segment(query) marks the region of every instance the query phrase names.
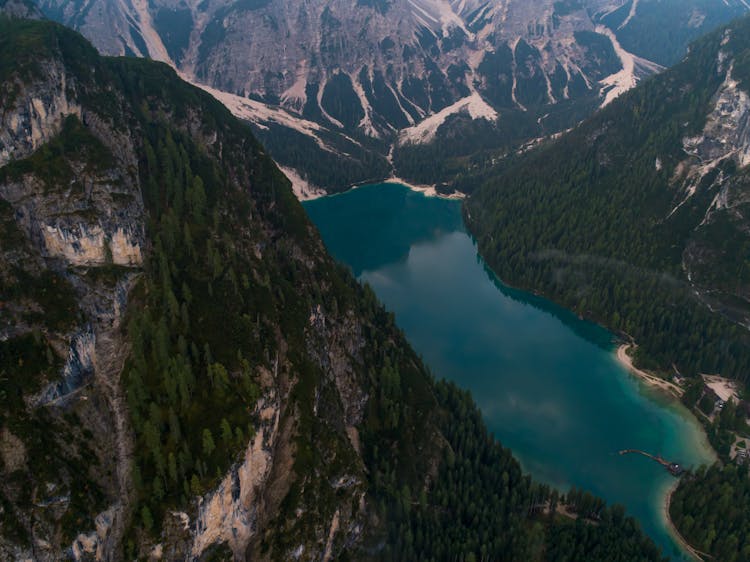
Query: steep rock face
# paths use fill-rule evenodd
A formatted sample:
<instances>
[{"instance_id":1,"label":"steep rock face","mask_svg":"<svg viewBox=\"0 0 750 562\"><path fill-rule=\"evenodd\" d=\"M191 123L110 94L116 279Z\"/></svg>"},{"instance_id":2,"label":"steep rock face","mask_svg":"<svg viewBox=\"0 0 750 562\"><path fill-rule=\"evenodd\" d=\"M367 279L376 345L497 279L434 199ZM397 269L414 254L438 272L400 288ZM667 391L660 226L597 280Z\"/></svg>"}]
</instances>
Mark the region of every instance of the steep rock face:
<instances>
[{"instance_id":1,"label":"steep rock face","mask_svg":"<svg viewBox=\"0 0 750 562\"><path fill-rule=\"evenodd\" d=\"M375 3L278 1L237 4L221 0L210 3L151 5L148 13L136 4L115 3L107 9L120 11L120 17L102 12L96 3L83 17L75 4L46 4L49 13L80 28L104 52L115 54L135 53L171 62L201 83L244 96L251 95L337 128L357 129L372 136L407 127L479 90L495 107L522 108L526 105L550 103L597 89L596 81L617 70L619 65L605 39L578 35L582 32L594 33L595 23L588 14L601 11L602 6L571 4L504 2L499 4L454 2L444 0L406 1ZM119 32L102 34L112 23Z\"/></svg>"},{"instance_id":2,"label":"steep rock face","mask_svg":"<svg viewBox=\"0 0 750 562\"><path fill-rule=\"evenodd\" d=\"M75 3L48 1L44 5L50 14L81 29L104 53L137 54L171 62L198 81L228 92L256 96L296 112L319 118L325 125L357 129L374 136L393 128L404 128L478 90L496 107L516 108L565 100L598 88L597 81L617 71L620 64L606 39L595 35L597 22L607 21L614 33L629 31L643 19L663 18L662 25L675 25L645 2L601 0L555 2L410 0L368 2L318 1L301 4L296 0L238 3L224 1L152 4L92 3L84 9ZM742 3L696 2L693 19L681 25L692 30L692 38L699 34L708 11L725 20L743 11ZM655 67L646 65L640 72L653 72Z\"/></svg>"},{"instance_id":3,"label":"steep rock face","mask_svg":"<svg viewBox=\"0 0 750 562\"><path fill-rule=\"evenodd\" d=\"M145 56L173 64L190 81L213 89L239 117L249 120L275 160L293 173L296 191L340 191L358 183L397 175L421 183L447 182L455 173L429 165L429 161L462 160L491 149L495 159L532 141L564 131L663 66L682 58L690 39L748 10L743 0L647 0L523 1L395 0L351 3L340 0L283 0L236 2L225 0L147 3L93 0L87 3L47 0L42 4L48 15L82 31L103 53Z\"/></svg>"},{"instance_id":4,"label":"steep rock face","mask_svg":"<svg viewBox=\"0 0 750 562\"><path fill-rule=\"evenodd\" d=\"M258 523L262 502L262 490L266 487L274 461L274 451L278 442L278 434L280 418L280 405L274 389L270 387L266 398L260 401L256 407L260 422L257 432L249 444L241 464L235 467L226 475L217 488L201 501L194 525L194 536L191 551L191 556L198 557L211 545L224 543L228 544L235 557L239 559L243 557L252 537L258 533Z\"/></svg>"},{"instance_id":5,"label":"steep rock face","mask_svg":"<svg viewBox=\"0 0 750 562\"><path fill-rule=\"evenodd\" d=\"M719 62L717 72L724 73L725 79L714 97L712 110L707 117L705 126L699 135L683 138L683 149L687 157L676 167L673 181L682 183L682 199L670 213L674 212L688 200L696 191L702 180L710 174L717 176L709 189L717 192L706 214L704 221L708 219L711 211L726 208L729 195L724 174L719 172L721 166L733 161L738 169L746 168L750 162L750 97L733 76L734 62L723 49L719 54ZM725 40L731 39L729 31Z\"/></svg>"},{"instance_id":6,"label":"steep rock face","mask_svg":"<svg viewBox=\"0 0 750 562\"><path fill-rule=\"evenodd\" d=\"M47 66L41 72L50 77L49 81L38 85L36 92L18 84L3 84L7 102L10 98L15 109L2 115L2 132L0 138L0 165L25 157L55 136L60 132L64 119L70 115L80 115L80 107L69 101L64 68L52 61L47 61ZM12 100L15 88L23 88L20 97Z\"/></svg>"},{"instance_id":7,"label":"steep rock face","mask_svg":"<svg viewBox=\"0 0 750 562\"><path fill-rule=\"evenodd\" d=\"M723 48L719 51L716 72L725 77L712 101L712 107L701 134L683 138L683 150L687 156L675 169L672 183L678 187L675 206L670 212L670 216L686 205L690 206L697 194L696 210L701 219L683 253L683 266L687 278L704 292L709 305L725 310L728 315L750 327L750 314L745 303L750 302L750 282L746 279L748 267L747 253L750 248L750 215L747 208L750 203L750 97L748 90L747 68L735 71L735 64L740 64L732 44L732 31L728 30L722 42ZM741 299L736 302L730 296Z\"/></svg>"},{"instance_id":8,"label":"steep rock face","mask_svg":"<svg viewBox=\"0 0 750 562\"><path fill-rule=\"evenodd\" d=\"M28 0L0 0L0 13L12 18L37 19L42 19L43 15L41 11L35 3Z\"/></svg>"},{"instance_id":9,"label":"steep rock face","mask_svg":"<svg viewBox=\"0 0 750 562\"><path fill-rule=\"evenodd\" d=\"M16 519L20 542L1 540L0 549L5 556L57 561L62 556L82 557L87 553L107 560L118 550L128 518L130 438L119 378L129 346L120 331L130 281L138 274L142 263L141 248L145 242L144 208L133 167L136 160L131 140L76 101L83 94L78 77L69 69L66 48L52 42L39 47L39 59L29 66L19 64L20 69L7 69L3 79L2 161L0 190L7 230L3 242L3 299L10 309L3 335L3 370L21 392L3 396L15 401L2 423L24 443L30 457L15 479L5 480L0 494L14 505L2 517ZM33 371L38 353L46 353L48 364L22 384L8 360L28 361ZM28 24L18 22L13 28L4 27L6 49ZM120 265L121 269L115 279L108 279L103 271Z\"/></svg>"},{"instance_id":10,"label":"steep rock face","mask_svg":"<svg viewBox=\"0 0 750 562\"><path fill-rule=\"evenodd\" d=\"M81 37L55 24L0 19L0 47L5 54L28 44L34 56L2 67L2 118L3 160L0 166L0 299L2 303L0 351L0 454L0 558L117 560L141 555L164 560L197 559L216 553L278 559L329 559L361 545L370 513L365 497L368 485L359 433L381 353L409 348L349 276L334 266L284 179L243 126L212 98L180 81L168 67L146 61L102 59Z\"/></svg>"}]
</instances>

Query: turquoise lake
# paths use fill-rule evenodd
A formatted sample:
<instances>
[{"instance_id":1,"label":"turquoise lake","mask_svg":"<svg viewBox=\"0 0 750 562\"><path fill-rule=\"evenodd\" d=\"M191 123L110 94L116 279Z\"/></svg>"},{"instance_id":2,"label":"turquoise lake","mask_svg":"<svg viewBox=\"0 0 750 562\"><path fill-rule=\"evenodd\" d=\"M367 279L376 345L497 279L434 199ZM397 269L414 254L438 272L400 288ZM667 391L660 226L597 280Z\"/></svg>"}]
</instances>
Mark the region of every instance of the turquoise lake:
<instances>
[{"instance_id":1,"label":"turquoise lake","mask_svg":"<svg viewBox=\"0 0 750 562\"><path fill-rule=\"evenodd\" d=\"M350 267L357 278L370 284L436 376L450 379L471 391L491 431L503 445L510 448L526 470L536 478L565 490L573 485L587 489L611 502L622 503L669 556L682 557L667 529L663 514L664 493L675 481L664 468L643 456L619 456L616 451L635 447L690 466L713 460L697 423L679 404L641 383L616 361L614 335L541 298L504 286L485 266L462 222L459 202L427 197L395 183L362 187L343 194L304 203L309 215L319 229L331 254Z\"/></svg>"}]
</instances>

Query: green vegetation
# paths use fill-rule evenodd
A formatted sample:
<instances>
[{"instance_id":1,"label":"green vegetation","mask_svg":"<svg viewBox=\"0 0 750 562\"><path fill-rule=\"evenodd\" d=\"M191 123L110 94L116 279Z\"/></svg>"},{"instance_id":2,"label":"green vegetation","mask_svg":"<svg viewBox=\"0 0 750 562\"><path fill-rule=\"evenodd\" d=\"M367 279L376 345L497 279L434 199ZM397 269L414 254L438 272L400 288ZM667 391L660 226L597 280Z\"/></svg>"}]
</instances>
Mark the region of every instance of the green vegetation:
<instances>
[{"instance_id":1,"label":"green vegetation","mask_svg":"<svg viewBox=\"0 0 750 562\"><path fill-rule=\"evenodd\" d=\"M710 0L661 0L657 2L644 2L638 4L635 17L623 28L619 28L630 12L632 2L627 2L619 9L606 15L601 20L612 29L617 29L617 36L624 49L639 56L666 66L675 64L685 56L689 42L734 18L745 14L745 9L740 2L717 5Z\"/></svg>"},{"instance_id":2,"label":"green vegetation","mask_svg":"<svg viewBox=\"0 0 750 562\"><path fill-rule=\"evenodd\" d=\"M0 107L11 107L21 85L45 74L45 65L57 58L62 60L81 76L89 76L92 69L86 65L86 61L96 60L97 52L84 38L51 22L14 19L9 19L0 13Z\"/></svg>"},{"instance_id":3,"label":"green vegetation","mask_svg":"<svg viewBox=\"0 0 750 562\"><path fill-rule=\"evenodd\" d=\"M155 244L144 281L134 297L128 330L133 352L124 376L130 413L138 440L135 480L142 506L138 509L143 527L151 531L170 505L185 505L190 497L204 493L228 469L253 433L252 411L259 396L257 368L269 368L271 355L275 351L267 325L258 321L259 302L274 302L267 286L259 286L247 276L254 264L235 249L235 242L227 233L222 237L210 221L221 222L217 201L219 193L228 191L226 181L216 165L200 153L192 141L177 132L155 124L145 139L141 174L144 197L151 212L150 235ZM213 194L209 201L203 177Z\"/></svg>"},{"instance_id":4,"label":"green vegetation","mask_svg":"<svg viewBox=\"0 0 750 562\"><path fill-rule=\"evenodd\" d=\"M472 193L484 179L496 172L497 163L508 158L530 139L545 136L571 127L592 113L599 104L599 97L586 90L573 100L562 100L556 104L532 107L526 112L516 109L500 109L498 122L492 123L483 119L473 120L464 115L453 115L438 129L438 133L432 142L424 144L404 144L396 146L393 153L393 164L398 176L417 183L430 184L442 184L468 194Z\"/></svg>"},{"instance_id":5,"label":"green vegetation","mask_svg":"<svg viewBox=\"0 0 750 562\"><path fill-rule=\"evenodd\" d=\"M503 161L493 170L479 170L462 181L482 184L465 205L465 218L489 264L505 282L542 294L639 342L636 361L642 367L670 374L675 368L687 375L718 372L747 383L750 372L750 333L736 320L749 315L750 265L746 222L748 173L728 159L698 185L694 195L673 212L684 197L674 179L678 165L684 160L683 139L702 132L716 93L726 75L726 67L719 68L719 50L736 63L732 76L745 85L750 76L744 64L750 55L750 18L733 23L728 41L722 29L695 43L684 62L630 92L556 142ZM733 464L700 470L682 480L669 509L676 524L690 543L720 560L747 560L750 556L748 543L748 470ZM702 380L689 378L683 401L698 412L713 446L726 462L737 433L748 433L744 411L730 402L717 414L713 398L704 393ZM722 188L732 190L739 203L732 210L715 212L709 221L703 220L718 189L710 185L722 173ZM650 34L657 41L666 40L662 34Z\"/></svg>"},{"instance_id":6,"label":"green vegetation","mask_svg":"<svg viewBox=\"0 0 750 562\"><path fill-rule=\"evenodd\" d=\"M750 560L750 477L747 466L728 464L723 467L717 464L709 468L701 468L693 474L684 477L672 497L670 508L670 515L677 528L687 541L696 548L711 555L714 559L729 562Z\"/></svg>"},{"instance_id":7,"label":"green vegetation","mask_svg":"<svg viewBox=\"0 0 750 562\"><path fill-rule=\"evenodd\" d=\"M681 401L696 413L697 418L703 425L710 443L721 459L726 462L730 462L730 455L732 447L738 436L750 435L750 427L747 422L745 403L738 405L732 400L726 402L720 410L716 411L715 397L704 391L704 385L701 379L696 379L690 383ZM737 446L742 448L744 442L739 442ZM713 414L713 419L709 417Z\"/></svg>"},{"instance_id":8,"label":"green vegetation","mask_svg":"<svg viewBox=\"0 0 750 562\"><path fill-rule=\"evenodd\" d=\"M495 156L511 149L538 132L536 121L531 116L517 112L509 112L502 116L500 121L495 125L484 119L474 120L462 115L449 117L439 129L439 133L432 142L425 144L408 144L398 145L393 151L393 163L399 177L425 184L435 184L462 177L467 169L475 171L484 166Z\"/></svg>"},{"instance_id":9,"label":"green vegetation","mask_svg":"<svg viewBox=\"0 0 750 562\"><path fill-rule=\"evenodd\" d=\"M107 505L106 492L94 474L99 468L99 458L91 446L91 433L83 429L76 413L32 406L33 401L47 385L60 380L65 358L58 345L81 319L77 293L64 272L45 268L40 254L17 224L13 208L6 200L0 199L0 327L6 335L0 343L0 441L3 452L0 456L0 472L3 482L0 492L0 535L22 546L30 546L32 538L29 532L31 525L43 525L57 518L59 540L69 544L80 530L94 528L93 515ZM0 182L14 181L27 174L34 176L37 181L54 176L47 164L56 158L60 164L65 159L57 156L63 150L69 155L75 153L69 143L80 136L80 122L69 120L59 138L27 159L6 166L0 170ZM81 146L81 154L95 154L84 141ZM15 459L9 465L4 453L12 450ZM31 33L32 38L43 42L44 36ZM67 503L65 510L58 510L63 497ZM24 37L21 43L29 44L31 38ZM7 36L0 34L0 42Z\"/></svg>"},{"instance_id":10,"label":"green vegetation","mask_svg":"<svg viewBox=\"0 0 750 562\"><path fill-rule=\"evenodd\" d=\"M350 129L355 129L365 114L360 101L353 89L350 77L346 74L340 72L333 75L328 81L323 92L321 102L324 109L333 117L338 120L346 127Z\"/></svg>"},{"instance_id":11,"label":"green vegetation","mask_svg":"<svg viewBox=\"0 0 750 562\"><path fill-rule=\"evenodd\" d=\"M315 139L292 129L270 124L266 131L258 127L253 128L255 134L273 158L284 165L301 171L307 181L316 186L323 186L329 193L341 192L349 189L352 185L377 181L386 178L390 175L390 167L386 159L380 154L384 150L376 140L361 138L361 144L357 144L336 133L322 131L318 133L324 142L336 152L322 148Z\"/></svg>"},{"instance_id":12,"label":"green vegetation","mask_svg":"<svg viewBox=\"0 0 750 562\"><path fill-rule=\"evenodd\" d=\"M79 36L56 25L40 24L28 32L51 48L42 56L60 57L75 79L80 103L130 139L146 212L145 266L130 292L123 338L131 345L122 380L134 436L132 519L124 550L127 558L141 556L145 544L159 536L167 509L184 509L195 515L195 498L211 490L238 458L260 423L255 406L263 395L281 394L280 439L273 453L287 446L290 466L274 483L279 497L256 547L272 558L282 558L293 545L317 543L317 534L349 500L355 513L364 492L369 506L361 559L479 559L483 558L626 560L659 560L659 550L619 508L609 508L588 493L572 490L565 498L524 476L517 461L489 435L470 396L446 383L435 383L370 289L358 285L351 275L329 258L288 184L246 128L212 97L180 81L166 65L131 59L104 59L79 45ZM63 288L59 323L54 313L37 318L41 330L5 340L0 345L0 425L25 444L24 470L14 470L0 489L0 535L25 546L32 538L40 496L64 495L70 502L59 520L46 516L66 549L76 533L93 529L93 516L112 504L117 487L111 446L99 452L99 442L111 444L111 436L94 435L110 426L79 417L89 403L102 399L95 384L86 387L87 400L72 400L67 407L32 408L26 401L47 382L58 378L63 363L53 345L69 338L75 294ZM3 171L5 181L28 174L49 175L50 162L114 165L84 124L71 118L60 136L28 160ZM3 203L0 218L1 250L9 255L6 239L18 242L19 263L44 269L45 261L13 223L10 206ZM337 384L343 381L358 398L348 400L364 410L358 425L362 453L355 450L343 424L349 412ZM124 270L108 265L99 273L79 275L110 287ZM50 284L75 274L65 270L49 278L29 268L28 275ZM223 543L207 551L206 558L225 559L229 547ZM52 309L47 293L29 283L45 312ZM557 514L556 506L563 503L578 516L576 522ZM352 490L334 485L341 476L353 479ZM346 365L343 375L330 365L337 359ZM84 53L82 60L69 60L63 53ZM72 153L68 142L81 142L81 150ZM10 71L9 81L28 79Z\"/></svg>"},{"instance_id":13,"label":"green vegetation","mask_svg":"<svg viewBox=\"0 0 750 562\"><path fill-rule=\"evenodd\" d=\"M71 115L65 119L61 133L33 153L30 157L12 162L0 169L0 182L19 181L26 175L32 174L44 184L46 191L55 189L76 191L83 193L85 188L81 179L99 172L103 172L114 166L114 158L111 152L93 135L84 127L77 116Z\"/></svg>"},{"instance_id":14,"label":"green vegetation","mask_svg":"<svg viewBox=\"0 0 750 562\"><path fill-rule=\"evenodd\" d=\"M436 382L434 386L438 426L446 442L439 470L408 480L400 476L397 470L400 457L391 451L373 446L369 451L375 490L388 521L387 538L376 558L382 560L578 560L604 561L661 560L659 549L643 535L636 521L626 516L622 507L606 507L603 501L586 492L573 489L566 495L534 482L522 472L518 463L487 431L480 413L468 393L447 382ZM557 513L557 508L563 506L577 517L576 521ZM408 417L408 410L401 410Z\"/></svg>"},{"instance_id":15,"label":"green vegetation","mask_svg":"<svg viewBox=\"0 0 750 562\"><path fill-rule=\"evenodd\" d=\"M0 381L2 385L0 389L0 424L9 420L13 413L23 412L23 396L39 391L47 378L53 376L62 366L61 362L39 332L30 333L0 342Z\"/></svg>"},{"instance_id":16,"label":"green vegetation","mask_svg":"<svg viewBox=\"0 0 750 562\"><path fill-rule=\"evenodd\" d=\"M186 8L170 8L162 7L157 12L153 20L155 28L161 37L168 52L173 61L179 64L185 52L189 45L190 34L194 23L191 11Z\"/></svg>"},{"instance_id":17,"label":"green vegetation","mask_svg":"<svg viewBox=\"0 0 750 562\"><path fill-rule=\"evenodd\" d=\"M601 79L617 72L622 68L622 64L614 49L610 40L607 36L597 33L589 31L580 31L575 33L576 42L585 49L587 54L586 59L590 61L598 61L596 66L598 73L592 77L596 79Z\"/></svg>"},{"instance_id":18,"label":"green vegetation","mask_svg":"<svg viewBox=\"0 0 750 562\"><path fill-rule=\"evenodd\" d=\"M70 542L81 529L93 527L93 514L106 506L105 492L91 474L100 462L89 445L90 436L81 431L81 423L72 412L60 418L45 408L30 408L26 403L50 382L58 379L65 363L48 340L50 333L70 328L70 313L78 308L74 295L64 279L49 271L43 271L37 279L22 269L15 269L14 274L23 280L15 287L1 286L0 301L6 303L19 299L35 299L43 312L24 315L23 320L39 327L32 332L14 336L0 342L0 434L18 439L21 445L14 445L18 465L4 467L0 456L0 471L8 478L7 487L0 491L0 535L9 537L26 546L30 540L28 532L29 514L39 502L54 504L56 498L68 496L69 502L60 522L61 540ZM46 490L34 491L38 483L46 483ZM43 519L49 515L41 512L38 516ZM7 239L0 238L0 248Z\"/></svg>"},{"instance_id":19,"label":"green vegetation","mask_svg":"<svg viewBox=\"0 0 750 562\"><path fill-rule=\"evenodd\" d=\"M540 293L619 332L629 334L639 345L636 359L642 367L671 371L673 364L687 375L719 372L745 381L750 374L750 333L735 322L731 309L750 311L745 291L750 284L750 266L745 256L725 271L719 266L730 258L716 259L727 236L745 241L743 206L736 207L736 214L718 213L713 220L718 238L700 226L715 193L708 189L709 177L686 204L670 214L682 197L670 181L679 162L683 161L682 138L701 132L710 109L711 100L725 76L717 68L717 55L723 35L721 30L697 42L686 61L660 76L649 80L558 141L503 163L486 175L480 188L465 206L466 221L478 241L480 251L497 274L509 284ZM749 50L750 18L733 24L732 38L722 49L738 60L744 60ZM722 173L735 179L732 187L742 193L744 173L725 163ZM683 260L691 264L692 284L684 277ZM710 237L709 245L693 252L702 237ZM712 271L711 276L700 276L703 269Z\"/></svg>"}]
</instances>

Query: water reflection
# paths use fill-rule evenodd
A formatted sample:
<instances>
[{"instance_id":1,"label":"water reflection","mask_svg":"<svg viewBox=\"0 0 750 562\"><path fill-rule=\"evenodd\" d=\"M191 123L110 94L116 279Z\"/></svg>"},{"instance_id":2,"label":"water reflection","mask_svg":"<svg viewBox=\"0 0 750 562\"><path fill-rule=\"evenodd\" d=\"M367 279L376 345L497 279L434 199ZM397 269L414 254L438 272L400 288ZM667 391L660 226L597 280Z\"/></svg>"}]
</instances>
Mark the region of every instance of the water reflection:
<instances>
[{"instance_id":1,"label":"water reflection","mask_svg":"<svg viewBox=\"0 0 750 562\"><path fill-rule=\"evenodd\" d=\"M613 334L544 299L501 284L478 258L475 245L462 226L458 202L427 198L398 186L369 186L350 193L305 204L333 255L350 266L359 279L370 284L436 376L453 380L472 392L492 433L520 459L525 469L541 480L563 488L573 485L586 488L612 502L624 503L656 541L672 553L674 548L660 513L664 489L672 480L663 468L645 458L617 455L618 449L637 448L658 453L687 465L709 460L695 444L700 435L695 424L643 391L625 372L612 355Z\"/></svg>"}]
</instances>

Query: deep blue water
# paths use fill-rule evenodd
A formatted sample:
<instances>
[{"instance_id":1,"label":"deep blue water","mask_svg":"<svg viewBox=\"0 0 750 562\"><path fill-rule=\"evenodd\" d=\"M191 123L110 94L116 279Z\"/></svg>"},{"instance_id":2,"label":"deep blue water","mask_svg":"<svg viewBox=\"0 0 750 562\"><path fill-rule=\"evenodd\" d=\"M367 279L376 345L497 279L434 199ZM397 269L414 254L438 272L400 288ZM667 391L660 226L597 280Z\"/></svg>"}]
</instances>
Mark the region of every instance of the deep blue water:
<instances>
[{"instance_id":1,"label":"deep blue water","mask_svg":"<svg viewBox=\"0 0 750 562\"><path fill-rule=\"evenodd\" d=\"M616 361L613 334L542 298L503 286L486 267L462 224L459 202L427 197L398 185L387 184L362 187L344 194L307 202L305 206L332 255L349 265L357 278L370 284L436 376L451 379L472 392L492 433L506 446L510 447L525 469L536 478L565 490L573 485L587 489L609 501L622 503L669 555L681 556L666 528L662 512L665 491L675 480L658 464L641 456L617 456L618 449L638 448L690 466L712 460L697 424L683 408L639 382Z\"/></svg>"}]
</instances>

